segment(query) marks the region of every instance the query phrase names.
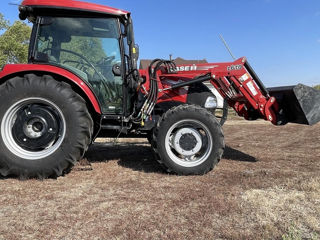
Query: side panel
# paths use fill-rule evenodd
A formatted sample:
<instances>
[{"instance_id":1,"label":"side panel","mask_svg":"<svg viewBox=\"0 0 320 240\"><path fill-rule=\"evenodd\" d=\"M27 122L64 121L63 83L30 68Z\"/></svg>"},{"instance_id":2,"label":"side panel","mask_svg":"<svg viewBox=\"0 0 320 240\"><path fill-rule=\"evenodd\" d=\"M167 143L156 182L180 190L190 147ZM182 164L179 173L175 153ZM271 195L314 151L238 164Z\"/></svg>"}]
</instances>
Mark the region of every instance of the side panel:
<instances>
[{"instance_id":1,"label":"side panel","mask_svg":"<svg viewBox=\"0 0 320 240\"><path fill-rule=\"evenodd\" d=\"M93 107L98 114L101 114L101 111L100 106L95 96L91 90L84 81L83 81L78 77L72 73L64 69L57 67L49 65L33 64L7 64L0 73L0 79L6 78L9 77L14 74L26 72L44 72L51 73L62 76L63 77L70 80L72 82L76 84L86 95L89 99Z\"/></svg>"}]
</instances>

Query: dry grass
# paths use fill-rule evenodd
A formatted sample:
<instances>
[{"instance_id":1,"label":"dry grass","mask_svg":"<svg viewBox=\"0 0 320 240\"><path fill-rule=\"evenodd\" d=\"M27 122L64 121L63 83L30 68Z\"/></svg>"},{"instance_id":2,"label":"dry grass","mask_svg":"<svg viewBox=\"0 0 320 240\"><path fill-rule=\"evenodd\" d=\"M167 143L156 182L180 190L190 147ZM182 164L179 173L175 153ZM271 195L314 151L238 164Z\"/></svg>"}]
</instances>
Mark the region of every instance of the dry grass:
<instances>
[{"instance_id":1,"label":"dry grass","mask_svg":"<svg viewBox=\"0 0 320 240\"><path fill-rule=\"evenodd\" d=\"M312 238L315 232L320 232L320 177L309 179L307 175L305 180L290 180L289 185L277 186L266 189L252 189L245 192L242 197L245 203L245 207L250 211L254 210L254 215L258 223L270 233L266 233L272 235L277 232L280 234L283 228L289 229L291 225L300 230L300 234L306 238ZM283 225L279 231L279 225Z\"/></svg>"},{"instance_id":2,"label":"dry grass","mask_svg":"<svg viewBox=\"0 0 320 240\"><path fill-rule=\"evenodd\" d=\"M229 122L224 128L227 146L223 159L213 171L204 176L179 177L165 174L154 160L148 143L144 140L121 140L116 147L102 139L91 147L86 157L88 162L84 161L69 174L56 180L30 181L19 181L15 179L0 179L0 239L222 239L281 239L293 225L303 239L320 236L319 220L320 216L320 147L320 125L309 127L294 125L282 127L274 127L263 122L252 124L245 122Z\"/></svg>"}]
</instances>

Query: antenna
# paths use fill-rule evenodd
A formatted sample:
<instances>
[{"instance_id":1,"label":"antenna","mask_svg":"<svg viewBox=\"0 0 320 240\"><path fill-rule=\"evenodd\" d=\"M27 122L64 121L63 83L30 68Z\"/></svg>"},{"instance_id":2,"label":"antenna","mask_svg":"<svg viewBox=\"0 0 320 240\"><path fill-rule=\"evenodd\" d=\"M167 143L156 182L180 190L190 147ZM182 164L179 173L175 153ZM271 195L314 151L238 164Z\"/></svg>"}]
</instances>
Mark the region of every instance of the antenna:
<instances>
[{"instance_id":1,"label":"antenna","mask_svg":"<svg viewBox=\"0 0 320 240\"><path fill-rule=\"evenodd\" d=\"M21 4L9 3L7 4L13 6L19 6L17 7L23 6Z\"/></svg>"},{"instance_id":2,"label":"antenna","mask_svg":"<svg viewBox=\"0 0 320 240\"><path fill-rule=\"evenodd\" d=\"M7 4L10 4L8 5L21 6L21 4L20 4L11 2Z\"/></svg>"},{"instance_id":3,"label":"antenna","mask_svg":"<svg viewBox=\"0 0 320 240\"><path fill-rule=\"evenodd\" d=\"M220 35L219 35L221 40L225 46L229 53L233 59L233 60L237 60L236 59L232 52L231 51L231 50L228 45L224 38L223 37L221 33Z\"/></svg>"}]
</instances>

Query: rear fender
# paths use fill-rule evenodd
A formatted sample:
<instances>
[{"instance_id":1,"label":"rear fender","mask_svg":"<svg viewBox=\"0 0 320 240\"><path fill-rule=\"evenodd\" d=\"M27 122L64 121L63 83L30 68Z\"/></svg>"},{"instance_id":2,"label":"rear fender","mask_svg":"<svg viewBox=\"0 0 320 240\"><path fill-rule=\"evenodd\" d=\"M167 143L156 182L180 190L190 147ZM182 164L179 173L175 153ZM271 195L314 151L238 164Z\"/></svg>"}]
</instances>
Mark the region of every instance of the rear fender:
<instances>
[{"instance_id":1,"label":"rear fender","mask_svg":"<svg viewBox=\"0 0 320 240\"><path fill-rule=\"evenodd\" d=\"M89 101L95 112L100 115L101 113L101 109L97 99L93 92L87 84L87 83L77 76L69 71L55 66L38 64L7 64L0 73L0 84L13 77L17 75L22 75L28 73L38 73L58 76L66 80L66 82L72 83L72 85L76 85L83 95L85 95Z\"/></svg>"}]
</instances>

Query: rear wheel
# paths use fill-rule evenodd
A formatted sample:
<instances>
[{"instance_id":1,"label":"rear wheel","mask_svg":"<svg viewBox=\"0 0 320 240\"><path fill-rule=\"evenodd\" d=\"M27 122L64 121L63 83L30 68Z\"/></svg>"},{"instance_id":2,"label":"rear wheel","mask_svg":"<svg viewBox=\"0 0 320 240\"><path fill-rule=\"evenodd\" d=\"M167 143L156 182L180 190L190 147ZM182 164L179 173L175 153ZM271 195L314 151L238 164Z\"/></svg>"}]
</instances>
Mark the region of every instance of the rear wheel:
<instances>
[{"instance_id":1,"label":"rear wheel","mask_svg":"<svg viewBox=\"0 0 320 240\"><path fill-rule=\"evenodd\" d=\"M81 158L86 150L91 140L92 135L93 123L84 100L77 94L72 89L67 83L57 81L48 75L40 76L32 74L28 74L23 77L16 77L9 80L0 86L0 115L1 129L0 146L0 174L4 176L13 175L23 178L30 178L35 177L39 178L56 177L60 176L71 168L77 160Z\"/></svg>"},{"instance_id":2,"label":"rear wheel","mask_svg":"<svg viewBox=\"0 0 320 240\"><path fill-rule=\"evenodd\" d=\"M219 162L224 150L224 138L220 124L217 121L213 114L198 106L192 105L182 105L171 109L165 114L159 122L158 126L154 133L152 146L154 149L159 162L163 165L168 172L174 172L181 175L197 175L204 174L211 170Z\"/></svg>"}]
</instances>

